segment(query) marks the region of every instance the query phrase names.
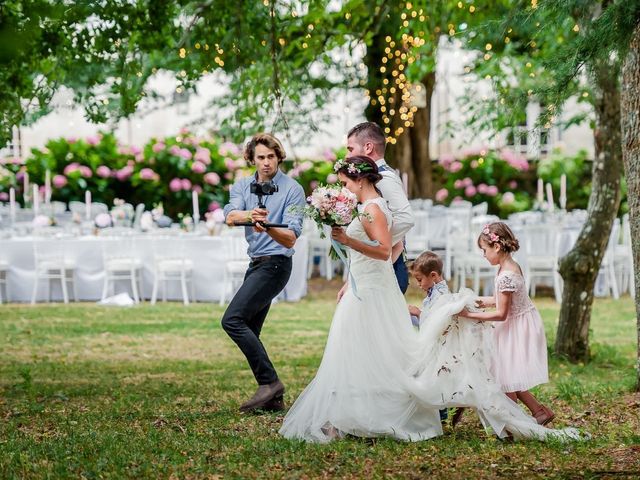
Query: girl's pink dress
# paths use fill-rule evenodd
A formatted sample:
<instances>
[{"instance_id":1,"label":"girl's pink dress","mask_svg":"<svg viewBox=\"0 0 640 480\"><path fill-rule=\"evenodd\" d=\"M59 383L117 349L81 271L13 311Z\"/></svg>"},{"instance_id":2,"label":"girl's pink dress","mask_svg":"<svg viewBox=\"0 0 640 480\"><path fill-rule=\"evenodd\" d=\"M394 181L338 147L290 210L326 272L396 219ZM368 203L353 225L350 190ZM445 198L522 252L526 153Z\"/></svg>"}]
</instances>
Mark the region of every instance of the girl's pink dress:
<instances>
[{"instance_id":1,"label":"girl's pink dress","mask_svg":"<svg viewBox=\"0 0 640 480\"><path fill-rule=\"evenodd\" d=\"M513 292L510 308L504 321L500 322L494 322L494 355L492 365L494 375L497 382L504 392L511 392L528 390L537 385L548 382L547 343L543 323L539 314L528 295L523 277L518 272L504 271L497 275L495 281L496 303L498 302L498 292Z\"/></svg>"}]
</instances>

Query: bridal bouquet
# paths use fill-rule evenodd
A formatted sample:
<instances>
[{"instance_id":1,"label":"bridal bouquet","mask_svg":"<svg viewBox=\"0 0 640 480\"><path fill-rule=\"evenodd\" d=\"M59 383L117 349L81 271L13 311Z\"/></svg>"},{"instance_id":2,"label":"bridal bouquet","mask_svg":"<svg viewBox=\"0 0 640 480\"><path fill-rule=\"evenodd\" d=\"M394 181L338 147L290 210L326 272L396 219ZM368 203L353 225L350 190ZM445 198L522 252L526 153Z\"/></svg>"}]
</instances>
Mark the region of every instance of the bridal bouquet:
<instances>
[{"instance_id":1,"label":"bridal bouquet","mask_svg":"<svg viewBox=\"0 0 640 480\"><path fill-rule=\"evenodd\" d=\"M356 195L344 187L334 186L318 186L307 199L308 205L304 207L304 214L314 221L320 231L321 238L325 238L324 225L332 226L345 226L351 223L352 220L360 215L357 209L358 202ZM341 257L336 250L336 244L331 246L330 255L333 259L337 259Z\"/></svg>"}]
</instances>

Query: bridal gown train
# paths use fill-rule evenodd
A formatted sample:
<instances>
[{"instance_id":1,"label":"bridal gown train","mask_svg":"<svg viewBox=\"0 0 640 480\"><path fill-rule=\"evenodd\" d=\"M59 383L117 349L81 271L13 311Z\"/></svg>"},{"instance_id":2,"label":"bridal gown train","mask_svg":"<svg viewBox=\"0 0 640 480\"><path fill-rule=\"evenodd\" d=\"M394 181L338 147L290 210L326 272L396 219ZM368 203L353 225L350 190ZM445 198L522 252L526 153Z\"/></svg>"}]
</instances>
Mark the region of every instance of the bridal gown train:
<instances>
[{"instance_id":1,"label":"bridal gown train","mask_svg":"<svg viewBox=\"0 0 640 480\"><path fill-rule=\"evenodd\" d=\"M375 260L350 249L350 270L355 280L355 291L350 285L336 308L322 360L316 375L287 413L280 432L285 438L295 438L313 442L326 442L346 434L364 437L389 437L410 441L424 440L443 434L438 410L450 406L468 406L476 408L483 424L503 438L510 432L516 438L579 438L576 429L553 430L541 426L505 395L490 375L490 325L455 316L465 306L472 306L475 296L469 289L457 294L442 296L431 309L419 332L415 331L410 321L404 297L397 284L391 261ZM348 226L347 234L356 239L369 240L359 218ZM380 207L391 226L391 215L383 198L366 201L361 208L373 201Z\"/></svg>"}]
</instances>

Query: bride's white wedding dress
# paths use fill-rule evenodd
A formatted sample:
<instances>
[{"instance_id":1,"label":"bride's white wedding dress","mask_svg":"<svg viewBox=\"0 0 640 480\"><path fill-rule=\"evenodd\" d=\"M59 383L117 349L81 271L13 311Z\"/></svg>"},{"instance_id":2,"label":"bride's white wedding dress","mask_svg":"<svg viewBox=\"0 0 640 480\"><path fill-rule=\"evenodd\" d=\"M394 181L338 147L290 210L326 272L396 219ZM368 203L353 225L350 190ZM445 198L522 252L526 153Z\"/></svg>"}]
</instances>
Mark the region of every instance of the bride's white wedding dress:
<instances>
[{"instance_id":1,"label":"bride's white wedding dress","mask_svg":"<svg viewBox=\"0 0 640 480\"><path fill-rule=\"evenodd\" d=\"M375 260L350 249L350 270L355 280L357 295L350 286L337 306L320 366L316 375L287 413L280 432L284 437L316 442L326 442L346 434L364 437L386 436L409 441L425 440L443 433L438 409L450 406L469 406L476 409L484 425L502 437L511 432L515 438L578 438L578 432L573 429L553 430L540 426L502 392L489 373L490 324L457 318L456 314L465 306L472 306L475 295L469 290L457 294L441 296L431 310L417 333L411 324L404 297L399 289L391 261ZM359 218L348 226L347 235L365 241L369 240ZM369 203L377 203L391 226L391 216L385 201L380 197L363 203L362 210Z\"/></svg>"}]
</instances>

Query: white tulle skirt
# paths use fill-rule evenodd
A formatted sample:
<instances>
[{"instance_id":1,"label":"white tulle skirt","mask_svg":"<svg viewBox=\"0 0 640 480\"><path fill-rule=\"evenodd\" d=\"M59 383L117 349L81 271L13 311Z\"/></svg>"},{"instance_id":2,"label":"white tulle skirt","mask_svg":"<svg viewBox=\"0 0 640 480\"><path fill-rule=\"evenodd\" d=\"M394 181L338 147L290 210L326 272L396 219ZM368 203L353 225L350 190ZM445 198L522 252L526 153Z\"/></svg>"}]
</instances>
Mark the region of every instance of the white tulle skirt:
<instances>
[{"instance_id":1,"label":"white tulle skirt","mask_svg":"<svg viewBox=\"0 0 640 480\"><path fill-rule=\"evenodd\" d=\"M580 438L576 429L553 430L541 426L503 393L492 377L490 371L491 325L455 316L464 306L472 306L475 295L470 290L441 297L430 311L419 332L412 327L404 298L397 287L384 274L376 283L362 282L372 287L358 288L357 296L349 289L336 309L322 360L316 375L287 413L280 432L284 437L314 442L326 442L347 434L363 437L385 436L408 441L424 440L443 434L438 409L453 406L475 407L483 424L502 438L510 432L516 438Z\"/></svg>"}]
</instances>

